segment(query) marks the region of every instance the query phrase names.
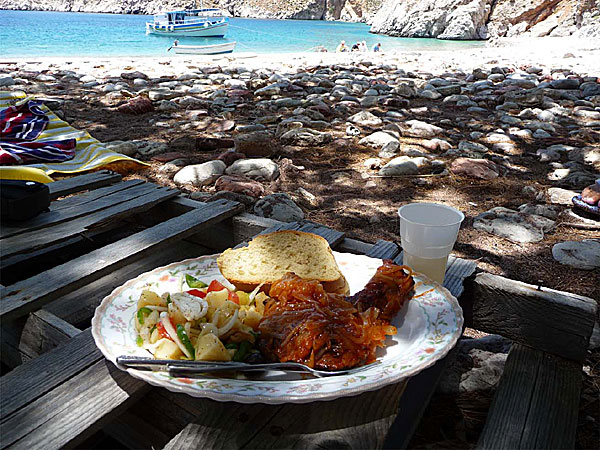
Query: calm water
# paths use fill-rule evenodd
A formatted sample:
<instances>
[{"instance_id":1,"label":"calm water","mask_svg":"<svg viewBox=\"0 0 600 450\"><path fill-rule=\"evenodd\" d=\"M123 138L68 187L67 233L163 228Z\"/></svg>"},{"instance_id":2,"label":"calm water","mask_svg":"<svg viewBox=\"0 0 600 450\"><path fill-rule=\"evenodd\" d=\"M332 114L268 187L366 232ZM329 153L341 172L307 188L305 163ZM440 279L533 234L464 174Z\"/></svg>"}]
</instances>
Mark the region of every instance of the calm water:
<instances>
[{"instance_id":1,"label":"calm water","mask_svg":"<svg viewBox=\"0 0 600 450\"><path fill-rule=\"evenodd\" d=\"M0 58L20 56L156 56L167 55L166 50L175 38L145 34L145 23L151 16L127 15L0 10ZM273 53L307 51L321 45L333 52L342 38L348 43L365 40L370 48L377 42L381 42L384 49L424 50L449 50L483 45L479 42L455 42L430 39L409 39L370 34L366 24L297 20L277 20L232 18L225 38L178 38L182 44L202 45L228 41L237 41L236 52L250 51L258 53Z\"/></svg>"}]
</instances>

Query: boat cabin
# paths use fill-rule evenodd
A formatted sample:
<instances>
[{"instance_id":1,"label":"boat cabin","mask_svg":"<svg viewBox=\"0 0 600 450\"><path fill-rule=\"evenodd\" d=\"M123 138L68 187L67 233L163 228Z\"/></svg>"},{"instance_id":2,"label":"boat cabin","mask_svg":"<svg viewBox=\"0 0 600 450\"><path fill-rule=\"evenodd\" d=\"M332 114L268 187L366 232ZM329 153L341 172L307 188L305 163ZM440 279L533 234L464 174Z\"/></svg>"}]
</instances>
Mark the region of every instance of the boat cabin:
<instances>
[{"instance_id":1,"label":"boat cabin","mask_svg":"<svg viewBox=\"0 0 600 450\"><path fill-rule=\"evenodd\" d=\"M220 10L215 8L209 9L188 10L180 11L172 11L156 14L154 15L153 20L156 25L177 25L196 22L200 19L204 20L209 17L216 17L220 16Z\"/></svg>"}]
</instances>

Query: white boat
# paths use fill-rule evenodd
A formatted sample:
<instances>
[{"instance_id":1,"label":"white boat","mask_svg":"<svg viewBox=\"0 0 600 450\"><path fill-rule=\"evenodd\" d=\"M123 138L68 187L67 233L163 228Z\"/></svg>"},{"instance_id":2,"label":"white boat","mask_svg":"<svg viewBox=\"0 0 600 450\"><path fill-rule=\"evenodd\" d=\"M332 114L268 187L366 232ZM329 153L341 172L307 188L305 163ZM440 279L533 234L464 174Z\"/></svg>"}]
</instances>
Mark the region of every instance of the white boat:
<instances>
[{"instance_id":1,"label":"white boat","mask_svg":"<svg viewBox=\"0 0 600 450\"><path fill-rule=\"evenodd\" d=\"M177 40L169 50L173 48L176 54L186 54L207 55L211 55L227 53L231 53L235 49L236 42L228 42L219 44L207 45L179 45Z\"/></svg>"},{"instance_id":2,"label":"white boat","mask_svg":"<svg viewBox=\"0 0 600 450\"><path fill-rule=\"evenodd\" d=\"M146 22L146 33L175 36L206 37L223 37L227 31L228 25L228 19L222 15L221 10L214 8L207 9L198 9L175 11L162 12L153 16L153 22Z\"/></svg>"}]
</instances>

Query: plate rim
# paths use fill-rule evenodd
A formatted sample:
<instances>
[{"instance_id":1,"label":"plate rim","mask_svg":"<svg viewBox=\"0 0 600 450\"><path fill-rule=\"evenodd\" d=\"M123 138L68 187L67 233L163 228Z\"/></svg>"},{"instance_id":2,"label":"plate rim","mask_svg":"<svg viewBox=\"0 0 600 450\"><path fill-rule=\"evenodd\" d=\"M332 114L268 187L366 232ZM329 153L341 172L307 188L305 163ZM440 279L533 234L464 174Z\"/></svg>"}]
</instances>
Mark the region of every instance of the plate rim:
<instances>
[{"instance_id":1,"label":"plate rim","mask_svg":"<svg viewBox=\"0 0 600 450\"><path fill-rule=\"evenodd\" d=\"M307 403L318 401L328 401L343 397L355 396L363 393L380 389L386 386L412 377L433 365L445 357L456 344L461 335L464 324L464 317L462 309L457 299L448 289L419 272L413 271L415 275L425 279L444 295L456 317L456 329L445 347L428 359L407 371L381 378L369 383L361 384L355 387L340 388L334 391L318 393L314 391L308 395L287 395L269 396L258 394L244 395L237 393L222 393L208 390L196 389L169 383L162 383L145 371L128 368L124 369L116 363L116 357L112 358L112 352L104 345L104 341L99 332L102 311L123 291L129 288L143 278L172 267L208 259L216 259L221 253L204 255L175 262L144 272L120 285L104 298L96 308L91 323L91 329L95 344L100 350L103 356L110 361L119 369L154 386L161 387L176 393L184 393L196 398L209 398L213 400L224 402L231 401L247 404L258 403L266 404ZM382 258L374 258L367 255L333 251L334 255L341 254L345 256L368 258L382 262Z\"/></svg>"}]
</instances>

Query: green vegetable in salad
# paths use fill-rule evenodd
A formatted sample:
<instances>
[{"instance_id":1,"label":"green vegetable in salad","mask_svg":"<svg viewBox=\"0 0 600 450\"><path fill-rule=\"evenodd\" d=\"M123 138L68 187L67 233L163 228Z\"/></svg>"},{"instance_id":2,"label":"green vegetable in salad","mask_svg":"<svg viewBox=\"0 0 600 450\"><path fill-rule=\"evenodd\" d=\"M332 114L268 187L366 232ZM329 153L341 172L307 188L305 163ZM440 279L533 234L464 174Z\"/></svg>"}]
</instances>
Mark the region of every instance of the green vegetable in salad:
<instances>
[{"instance_id":1,"label":"green vegetable in salad","mask_svg":"<svg viewBox=\"0 0 600 450\"><path fill-rule=\"evenodd\" d=\"M190 288L203 288L208 286L207 284L188 274L186 274L185 277L186 282Z\"/></svg>"},{"instance_id":2,"label":"green vegetable in salad","mask_svg":"<svg viewBox=\"0 0 600 450\"><path fill-rule=\"evenodd\" d=\"M248 341L244 341L240 343L240 347L239 348L234 355L232 359L233 361L238 362L243 362L249 355L252 348L252 344Z\"/></svg>"},{"instance_id":3,"label":"green vegetable in salad","mask_svg":"<svg viewBox=\"0 0 600 450\"><path fill-rule=\"evenodd\" d=\"M141 307L137 312L137 317L140 324L140 325L144 325L144 321L145 315L148 315L152 313L152 310L146 307Z\"/></svg>"},{"instance_id":4,"label":"green vegetable in salad","mask_svg":"<svg viewBox=\"0 0 600 450\"><path fill-rule=\"evenodd\" d=\"M195 359L195 350L184 328L181 324L178 324L176 329L178 338L179 338L181 342L189 352L192 356L191 360Z\"/></svg>"},{"instance_id":5,"label":"green vegetable in salad","mask_svg":"<svg viewBox=\"0 0 600 450\"><path fill-rule=\"evenodd\" d=\"M138 335L136 339L136 344L138 347L142 347L144 342L141 336Z\"/></svg>"}]
</instances>

